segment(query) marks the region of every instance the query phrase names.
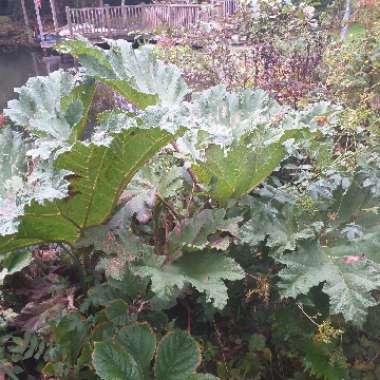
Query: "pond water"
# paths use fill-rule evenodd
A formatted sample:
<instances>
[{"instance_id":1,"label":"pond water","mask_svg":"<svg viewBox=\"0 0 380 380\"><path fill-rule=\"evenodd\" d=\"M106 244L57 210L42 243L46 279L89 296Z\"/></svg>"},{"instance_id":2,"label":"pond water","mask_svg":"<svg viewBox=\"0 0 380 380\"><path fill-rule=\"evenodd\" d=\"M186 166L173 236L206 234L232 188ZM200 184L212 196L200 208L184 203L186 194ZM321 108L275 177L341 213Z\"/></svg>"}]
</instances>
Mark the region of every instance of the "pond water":
<instances>
[{"instance_id":1,"label":"pond water","mask_svg":"<svg viewBox=\"0 0 380 380\"><path fill-rule=\"evenodd\" d=\"M0 53L0 113L6 106L8 101L17 97L17 93L14 93L14 88L22 86L30 77L40 75L46 75L50 72L55 70L63 66L67 66L61 63L60 57L54 56L43 56L42 51L34 51L26 49L21 49L15 52L4 54Z\"/></svg>"}]
</instances>

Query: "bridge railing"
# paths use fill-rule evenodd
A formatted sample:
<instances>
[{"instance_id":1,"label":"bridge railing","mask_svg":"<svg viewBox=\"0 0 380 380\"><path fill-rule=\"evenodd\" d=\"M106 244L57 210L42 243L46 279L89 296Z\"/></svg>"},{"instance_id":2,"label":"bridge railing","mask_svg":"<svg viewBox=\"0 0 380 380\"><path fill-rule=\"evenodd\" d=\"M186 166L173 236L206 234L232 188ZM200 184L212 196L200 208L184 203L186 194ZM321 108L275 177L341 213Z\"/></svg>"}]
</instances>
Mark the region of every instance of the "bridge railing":
<instances>
[{"instance_id":1,"label":"bridge railing","mask_svg":"<svg viewBox=\"0 0 380 380\"><path fill-rule=\"evenodd\" d=\"M75 8L66 7L66 12L68 23L68 27L71 35L79 34L90 37L124 35L129 32L146 30L153 31L159 27L180 28L188 29L195 25L200 21L209 21L216 17L228 17L234 14L237 10L238 5L237 0L219 0L211 4L184 4L180 3L176 4L161 3L155 4L142 4L131 6L114 6Z\"/></svg>"}]
</instances>

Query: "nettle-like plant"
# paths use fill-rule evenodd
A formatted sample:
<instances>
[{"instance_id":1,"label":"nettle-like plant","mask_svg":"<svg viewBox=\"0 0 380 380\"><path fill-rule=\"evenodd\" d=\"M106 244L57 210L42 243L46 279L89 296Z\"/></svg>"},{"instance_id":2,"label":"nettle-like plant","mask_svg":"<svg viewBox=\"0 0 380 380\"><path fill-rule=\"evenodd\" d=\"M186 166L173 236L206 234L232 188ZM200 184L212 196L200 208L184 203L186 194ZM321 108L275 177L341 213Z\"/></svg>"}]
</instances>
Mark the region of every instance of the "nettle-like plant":
<instances>
[{"instance_id":1,"label":"nettle-like plant","mask_svg":"<svg viewBox=\"0 0 380 380\"><path fill-rule=\"evenodd\" d=\"M59 71L45 77L32 78L19 91L19 99L10 102L5 113L17 127L5 127L0 132L0 252L12 263L30 247L55 243L72 258L79 271L82 290L88 287L88 259L93 257L110 281L118 281L133 289L126 272L145 280L145 301L131 299L129 306L117 298L112 307L105 302L107 320L131 322L125 315L135 315L147 302L152 310L161 310L173 305L178 297L190 292L202 295L204 302L221 311L228 302L228 282L245 279L247 269L238 264L228 253L249 249L254 256L264 248L280 266L278 288L283 297L297 298L301 303L311 289L317 287L329 296L331 315L342 314L346 320L359 324L365 321L367 308L378 303L372 292L380 287L380 262L377 257L378 231L379 170L376 165L376 154L354 167L351 174L332 170L323 175L333 151L332 127L336 112L323 103L298 111L283 107L262 90L247 90L231 93L221 85L202 92L191 93L177 67L158 61L149 46L135 50L126 41L109 41L110 51L92 46L87 40L66 41L58 49L79 58L82 68L79 76ZM90 342L90 352L94 346L93 365L102 379L147 379L156 343L148 325L131 324L122 333L112 330L113 343L103 336ZM208 379L213 377L193 373L199 361L198 347L186 333L174 332L163 338L157 349L154 374L156 379ZM93 100L99 84L107 86L124 98L125 107L98 114L95 128L89 123Z\"/></svg>"}]
</instances>

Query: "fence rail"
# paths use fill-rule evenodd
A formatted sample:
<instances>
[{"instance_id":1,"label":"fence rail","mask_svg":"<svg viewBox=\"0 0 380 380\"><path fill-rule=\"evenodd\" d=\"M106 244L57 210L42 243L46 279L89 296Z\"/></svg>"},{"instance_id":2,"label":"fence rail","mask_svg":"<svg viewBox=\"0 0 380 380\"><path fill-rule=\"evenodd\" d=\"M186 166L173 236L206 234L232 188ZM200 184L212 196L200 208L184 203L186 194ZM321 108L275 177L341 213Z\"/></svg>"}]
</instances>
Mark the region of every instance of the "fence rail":
<instances>
[{"instance_id":1,"label":"fence rail","mask_svg":"<svg viewBox=\"0 0 380 380\"><path fill-rule=\"evenodd\" d=\"M155 4L142 4L131 6L111 6L79 8L74 8L66 7L66 13L70 35L80 34L88 37L125 35L132 31L152 31L160 27L179 28L189 29L200 21L208 21L218 17L222 17L226 18L234 14L238 8L238 4L237 0L223 0L210 4L167 4L163 3Z\"/></svg>"}]
</instances>

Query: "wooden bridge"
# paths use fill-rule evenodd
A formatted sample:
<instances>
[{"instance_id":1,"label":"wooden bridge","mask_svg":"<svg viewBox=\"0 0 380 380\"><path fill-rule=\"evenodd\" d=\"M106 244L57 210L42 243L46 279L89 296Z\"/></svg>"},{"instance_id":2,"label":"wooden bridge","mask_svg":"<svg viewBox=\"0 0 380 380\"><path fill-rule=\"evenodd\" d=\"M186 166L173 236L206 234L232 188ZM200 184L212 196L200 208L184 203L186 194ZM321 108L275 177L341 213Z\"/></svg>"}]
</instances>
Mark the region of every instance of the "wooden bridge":
<instances>
[{"instance_id":1,"label":"wooden bridge","mask_svg":"<svg viewBox=\"0 0 380 380\"><path fill-rule=\"evenodd\" d=\"M238 0L220 0L211 4L158 3L156 4L142 4L131 6L124 5L120 6L111 6L80 8L74 8L66 7L66 14L68 23L64 34L71 36L80 35L91 38L125 36L129 33L142 31L153 32L161 28L180 29L189 29L195 26L201 21L209 21L222 18L226 18L234 14L238 8Z\"/></svg>"}]
</instances>

